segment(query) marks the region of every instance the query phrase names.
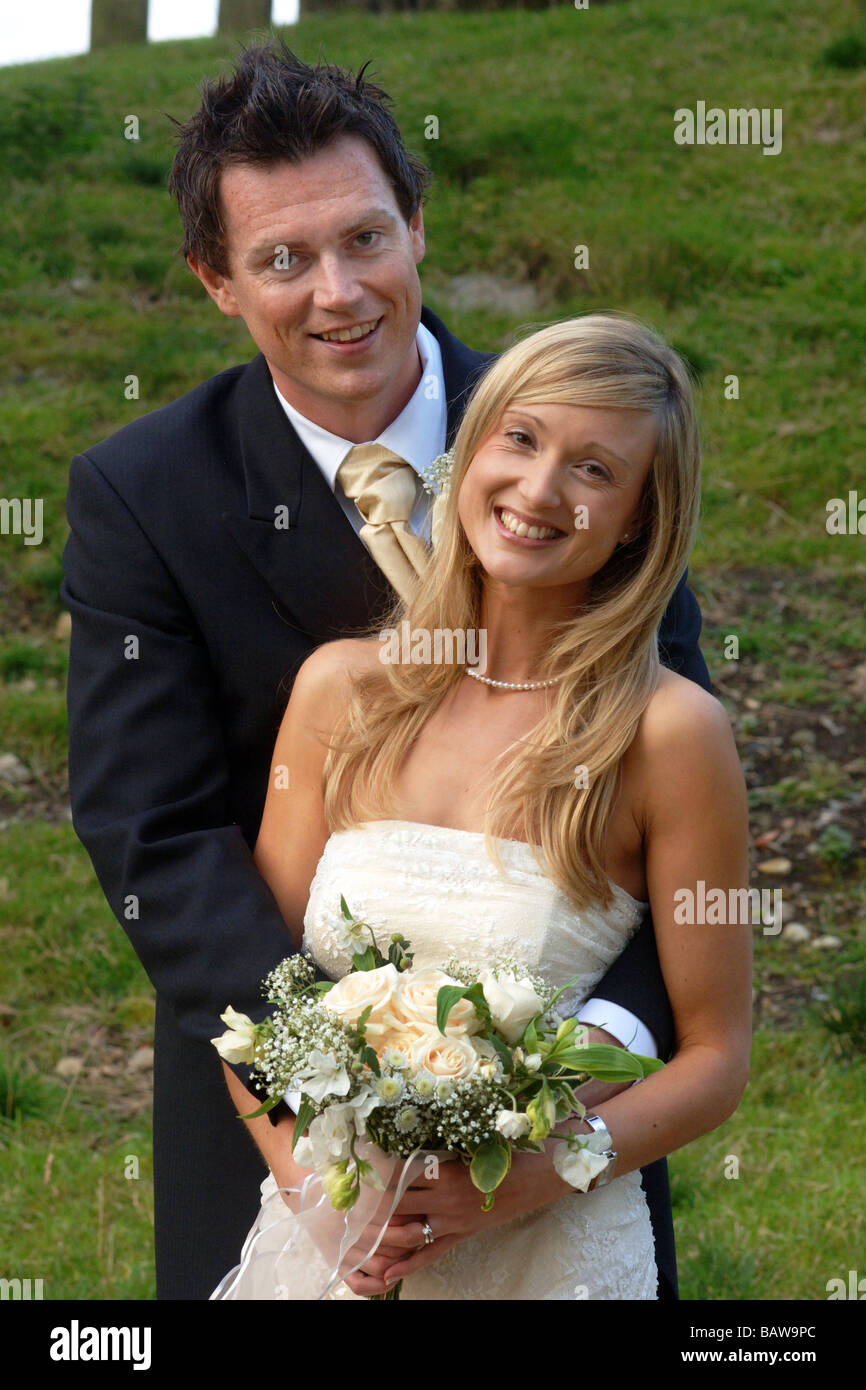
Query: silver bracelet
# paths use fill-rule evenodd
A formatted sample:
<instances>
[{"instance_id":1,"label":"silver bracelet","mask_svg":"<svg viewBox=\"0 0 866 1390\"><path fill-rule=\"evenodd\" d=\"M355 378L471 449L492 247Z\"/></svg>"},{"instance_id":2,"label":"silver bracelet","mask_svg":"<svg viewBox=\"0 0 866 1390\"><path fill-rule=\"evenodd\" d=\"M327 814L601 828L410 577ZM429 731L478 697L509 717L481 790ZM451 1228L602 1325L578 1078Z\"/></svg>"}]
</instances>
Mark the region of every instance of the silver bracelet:
<instances>
[{"instance_id":1,"label":"silver bracelet","mask_svg":"<svg viewBox=\"0 0 866 1390\"><path fill-rule=\"evenodd\" d=\"M603 1151L603 1155L608 1161L607 1166L591 1180L587 1191L592 1191L612 1181L615 1175L617 1152L612 1148ZM594 1132L604 1131L609 1134L605 1121L598 1114L585 1114L584 1120Z\"/></svg>"}]
</instances>

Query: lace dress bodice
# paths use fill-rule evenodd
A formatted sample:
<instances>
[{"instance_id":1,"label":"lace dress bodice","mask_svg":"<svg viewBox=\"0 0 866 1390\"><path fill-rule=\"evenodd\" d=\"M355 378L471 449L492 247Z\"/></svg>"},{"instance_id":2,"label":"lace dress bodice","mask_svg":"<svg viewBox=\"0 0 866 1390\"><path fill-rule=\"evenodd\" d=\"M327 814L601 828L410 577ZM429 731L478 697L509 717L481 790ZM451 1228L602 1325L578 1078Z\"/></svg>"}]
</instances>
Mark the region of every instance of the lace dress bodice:
<instances>
[{"instance_id":1,"label":"lace dress bodice","mask_svg":"<svg viewBox=\"0 0 866 1390\"><path fill-rule=\"evenodd\" d=\"M344 895L353 914L369 923L383 949L392 931L399 930L412 942L415 968L441 964L452 955L482 968L498 955L513 955L541 972L556 987L579 974L580 986L562 999L563 1013L587 999L639 925L646 907L613 883L614 905L606 911L597 907L578 912L570 900L542 870L527 843L513 840L498 841L505 879L487 854L483 834L416 822L385 820L369 821L330 836L317 868L304 921L304 943L325 973L335 980L349 971L352 957L339 945L340 895Z\"/></svg>"}]
</instances>

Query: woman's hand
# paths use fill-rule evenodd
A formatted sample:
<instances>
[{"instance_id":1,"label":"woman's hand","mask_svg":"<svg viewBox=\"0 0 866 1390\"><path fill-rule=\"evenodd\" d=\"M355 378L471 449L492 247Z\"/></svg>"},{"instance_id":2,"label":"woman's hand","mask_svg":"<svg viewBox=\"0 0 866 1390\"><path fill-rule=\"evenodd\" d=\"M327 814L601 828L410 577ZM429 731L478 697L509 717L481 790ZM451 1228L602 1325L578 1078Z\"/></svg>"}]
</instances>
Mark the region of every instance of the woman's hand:
<instances>
[{"instance_id":1,"label":"woman's hand","mask_svg":"<svg viewBox=\"0 0 866 1390\"><path fill-rule=\"evenodd\" d=\"M384 1246L356 1273L345 1280L354 1293L368 1297L383 1293L397 1281L434 1263L448 1250L465 1239L543 1207L574 1191L554 1170L549 1154L519 1153L514 1153L510 1172L497 1191L492 1211L482 1212L483 1195L471 1182L468 1166L458 1161L442 1162L428 1179L423 1173L408 1187L386 1231L387 1253ZM434 1235L433 1243L426 1244L423 1227L426 1220Z\"/></svg>"}]
</instances>

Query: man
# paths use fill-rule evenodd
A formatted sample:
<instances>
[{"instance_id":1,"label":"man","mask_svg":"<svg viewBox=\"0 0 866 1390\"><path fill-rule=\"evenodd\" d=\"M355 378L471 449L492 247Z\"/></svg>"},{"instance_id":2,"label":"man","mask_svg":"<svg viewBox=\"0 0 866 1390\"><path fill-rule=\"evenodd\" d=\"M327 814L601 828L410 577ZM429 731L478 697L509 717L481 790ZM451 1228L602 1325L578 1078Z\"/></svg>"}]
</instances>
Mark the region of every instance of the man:
<instances>
[{"instance_id":1,"label":"man","mask_svg":"<svg viewBox=\"0 0 866 1390\"><path fill-rule=\"evenodd\" d=\"M73 615L69 682L70 770L74 822L106 894L157 990L154 1125L156 1257L159 1297L204 1299L234 1262L257 1209L263 1164L235 1115L210 1038L223 1031L218 1016L228 1003L258 1019L266 1013L258 983L291 947L274 899L252 863L274 741L294 673L317 643L364 630L384 613L394 593L370 550L361 494L338 477L353 445L379 441L416 474L451 443L472 381L489 358L465 348L422 304L417 267L424 253L422 199L428 172L407 154L380 89L331 67L308 68L282 46L246 50L232 76L205 86L200 107L182 131L170 182L184 222L186 259L222 312L243 318L261 353L251 363L222 372L181 399L135 422L73 460L63 596ZM583 1017L640 1051L672 1049L671 1021L649 925L628 947ZM662 635L670 665L709 685L696 645L701 623L696 603L683 582L673 600ZM664 1164L646 1173L664 1294L676 1287ZM428 535L427 502L419 485L402 526L408 535ZM268 1150L278 1155L282 1124L277 1115Z\"/></svg>"}]
</instances>

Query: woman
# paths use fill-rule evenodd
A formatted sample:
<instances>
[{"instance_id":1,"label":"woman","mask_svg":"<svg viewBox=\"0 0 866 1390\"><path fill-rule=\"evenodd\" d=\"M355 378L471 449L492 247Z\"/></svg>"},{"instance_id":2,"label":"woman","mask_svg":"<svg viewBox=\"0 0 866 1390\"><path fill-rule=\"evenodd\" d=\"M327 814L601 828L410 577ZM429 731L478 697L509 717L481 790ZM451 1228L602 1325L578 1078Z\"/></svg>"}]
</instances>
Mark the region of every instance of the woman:
<instances>
[{"instance_id":1,"label":"woman","mask_svg":"<svg viewBox=\"0 0 866 1390\"><path fill-rule=\"evenodd\" d=\"M417 966L512 952L559 984L580 974L579 1006L635 931L648 901L676 1028L677 1052L667 1067L598 1106L617 1155L614 1181L579 1195L557 1175L548 1152L519 1154L491 1212L485 1214L462 1163L442 1164L436 1182L420 1176L406 1192L376 1254L345 1281L354 1296L376 1296L402 1277L402 1298L514 1299L655 1298L652 1233L638 1169L721 1124L735 1109L747 1080L750 1030L750 923L682 925L676 918L683 891L740 890L747 882L746 795L727 716L711 695L659 666L656 630L694 542L699 503L699 447L691 388L684 365L653 333L624 317L593 315L552 325L515 346L495 363L474 392L456 441L450 486L439 504L433 557L412 601L396 609L387 626L408 622L410 632L484 633L487 670L445 661L394 663L377 637L321 646L301 667L281 729L255 859L289 923L305 919L305 944L332 979L347 972L352 962L332 933L342 893L355 913L411 938ZM299 1186L306 1174L286 1157L285 1134L273 1171L280 1186ZM278 1153L267 1119L250 1123L267 1157ZM227 1068L228 1084L242 1113L257 1105Z\"/></svg>"}]
</instances>

